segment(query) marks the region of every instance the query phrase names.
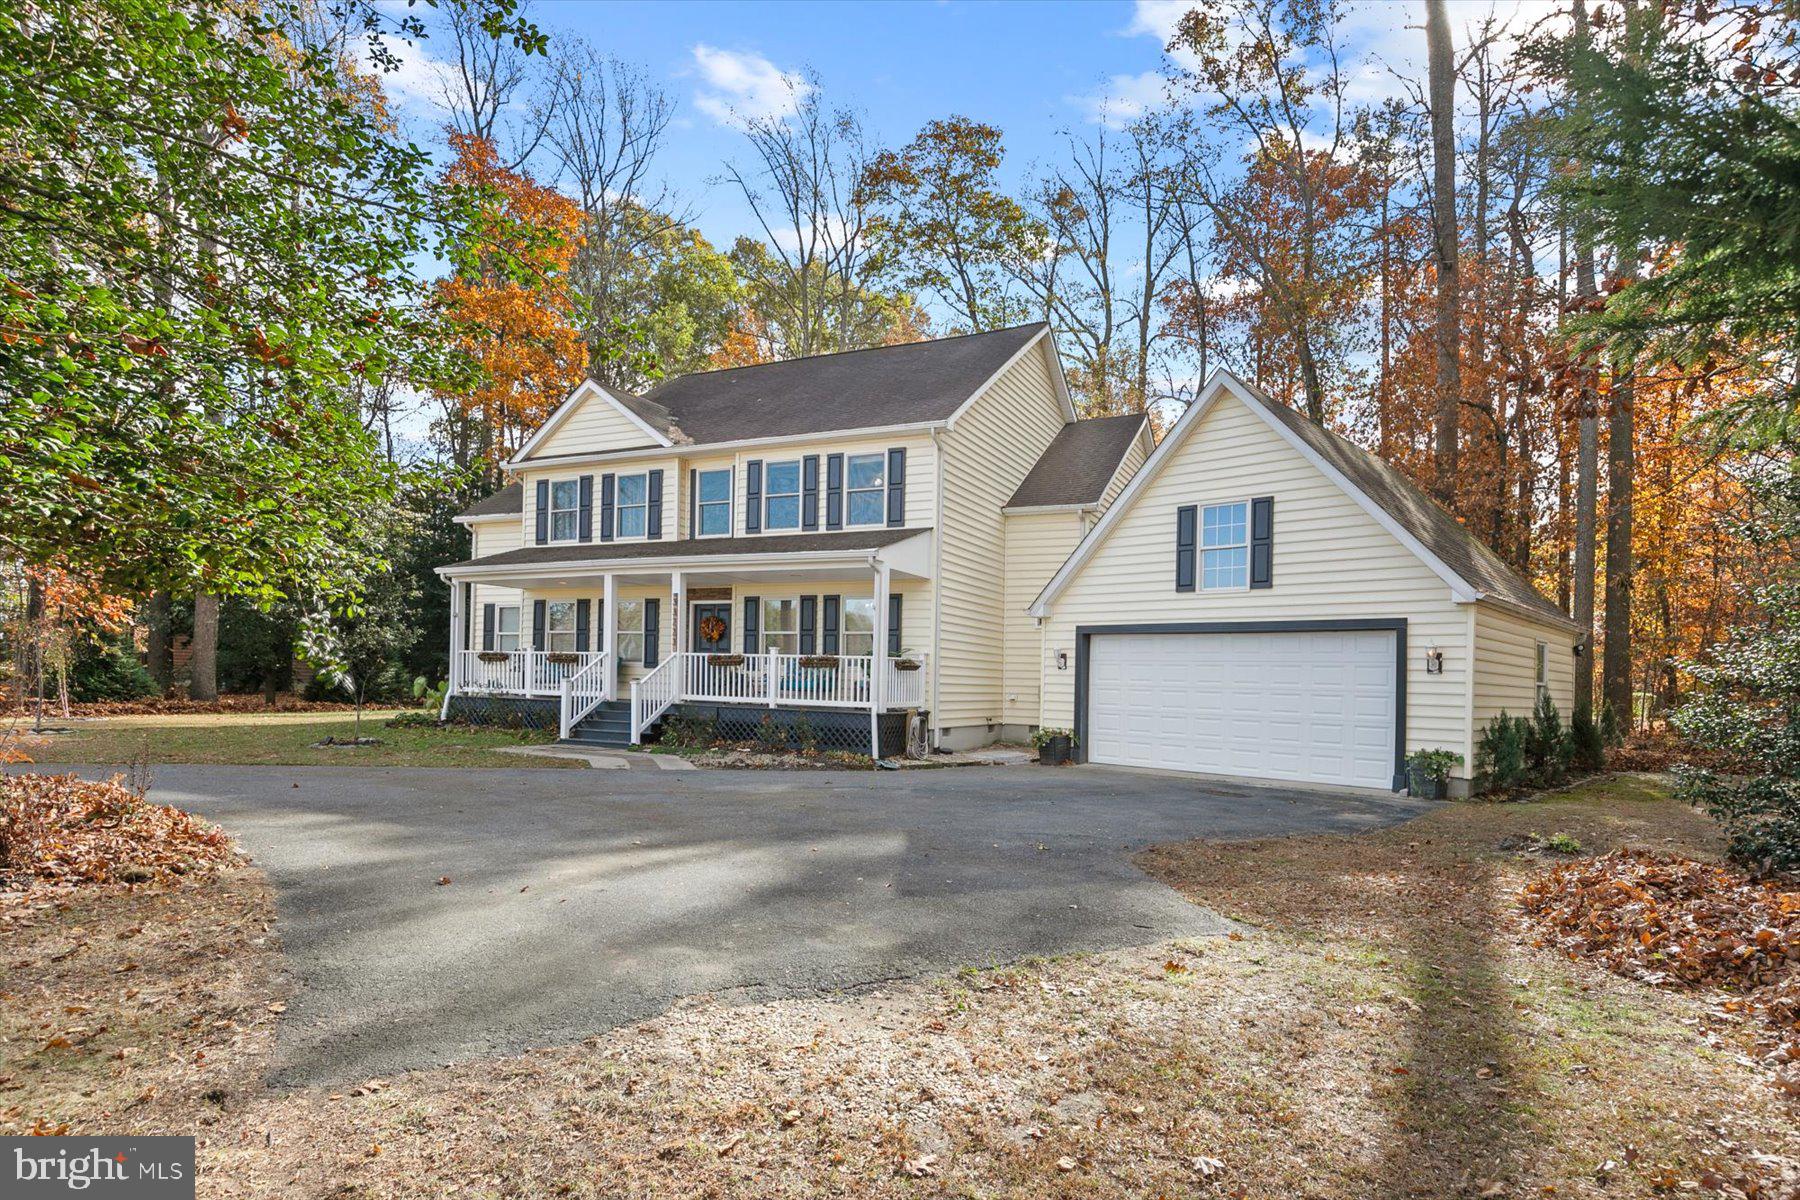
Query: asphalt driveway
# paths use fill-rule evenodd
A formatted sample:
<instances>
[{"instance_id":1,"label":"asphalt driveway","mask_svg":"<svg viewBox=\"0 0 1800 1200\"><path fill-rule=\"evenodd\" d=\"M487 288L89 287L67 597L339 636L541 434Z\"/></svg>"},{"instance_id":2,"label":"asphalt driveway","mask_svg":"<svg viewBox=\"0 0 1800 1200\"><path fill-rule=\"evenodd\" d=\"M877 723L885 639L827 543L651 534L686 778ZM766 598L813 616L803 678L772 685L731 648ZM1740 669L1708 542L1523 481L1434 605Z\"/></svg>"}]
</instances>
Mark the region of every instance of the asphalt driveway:
<instances>
[{"instance_id":1,"label":"asphalt driveway","mask_svg":"<svg viewBox=\"0 0 1800 1200\"><path fill-rule=\"evenodd\" d=\"M1245 787L1099 769L976 768L870 773L542 771L160 766L151 795L212 817L236 834L275 883L282 941L301 986L281 1025L279 1082L334 1082L570 1040L658 1013L680 997L709 992L736 1002L849 989L1034 955L1110 948L1220 931L1225 923L1137 872L1129 852L1161 840L1367 829L1409 818L1425 806L1394 799Z\"/></svg>"}]
</instances>

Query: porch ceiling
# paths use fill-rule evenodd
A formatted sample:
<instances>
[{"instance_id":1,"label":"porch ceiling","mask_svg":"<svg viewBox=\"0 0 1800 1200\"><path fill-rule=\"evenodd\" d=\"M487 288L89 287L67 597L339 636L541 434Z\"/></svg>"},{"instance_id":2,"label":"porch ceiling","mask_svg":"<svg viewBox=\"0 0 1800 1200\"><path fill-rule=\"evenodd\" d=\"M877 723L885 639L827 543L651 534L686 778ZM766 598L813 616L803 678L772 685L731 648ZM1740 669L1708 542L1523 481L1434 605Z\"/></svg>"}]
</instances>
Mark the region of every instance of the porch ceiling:
<instances>
[{"instance_id":1,"label":"porch ceiling","mask_svg":"<svg viewBox=\"0 0 1800 1200\"><path fill-rule=\"evenodd\" d=\"M673 571L680 570L688 586L720 586L753 581L767 576L829 578L869 569L872 560L884 562L895 577L928 578L931 529L883 528L829 533L527 547L437 568L438 575L461 581L499 583L516 587L580 586L610 573L617 583L652 585L666 582Z\"/></svg>"}]
</instances>

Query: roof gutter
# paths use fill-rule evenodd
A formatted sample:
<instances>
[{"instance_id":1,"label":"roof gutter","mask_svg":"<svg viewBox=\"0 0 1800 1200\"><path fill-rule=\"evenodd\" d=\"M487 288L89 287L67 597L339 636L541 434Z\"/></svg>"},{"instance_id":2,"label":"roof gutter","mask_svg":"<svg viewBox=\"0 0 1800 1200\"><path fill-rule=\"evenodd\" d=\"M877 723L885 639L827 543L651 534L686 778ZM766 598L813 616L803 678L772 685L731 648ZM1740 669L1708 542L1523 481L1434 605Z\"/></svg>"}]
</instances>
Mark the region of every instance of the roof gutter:
<instances>
[{"instance_id":1,"label":"roof gutter","mask_svg":"<svg viewBox=\"0 0 1800 1200\"><path fill-rule=\"evenodd\" d=\"M862 547L831 550L634 558L562 560L488 565L481 565L478 560L434 568L434 573L446 579L499 579L531 576L545 573L597 571L617 573L638 570L702 569L718 567L761 567L778 570L793 566L874 564L884 547Z\"/></svg>"},{"instance_id":2,"label":"roof gutter","mask_svg":"<svg viewBox=\"0 0 1800 1200\"><path fill-rule=\"evenodd\" d=\"M937 430L946 427L945 421L929 421L886 426L855 427L798 434L780 435L706 443L692 442L663 447L657 446L540 458L514 458L502 465L509 470L555 468L673 457L695 457L738 450L774 446L806 445L855 437L869 437Z\"/></svg>"}]
</instances>

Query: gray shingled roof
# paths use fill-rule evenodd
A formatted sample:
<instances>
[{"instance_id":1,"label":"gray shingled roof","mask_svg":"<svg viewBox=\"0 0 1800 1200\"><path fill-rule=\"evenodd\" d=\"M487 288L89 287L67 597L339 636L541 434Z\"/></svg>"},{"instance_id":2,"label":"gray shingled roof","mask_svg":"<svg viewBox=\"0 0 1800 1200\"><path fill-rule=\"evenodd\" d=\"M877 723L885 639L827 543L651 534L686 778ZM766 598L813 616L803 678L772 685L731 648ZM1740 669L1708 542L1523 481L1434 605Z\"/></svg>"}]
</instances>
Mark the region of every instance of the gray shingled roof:
<instances>
[{"instance_id":1,"label":"gray shingled roof","mask_svg":"<svg viewBox=\"0 0 1800 1200\"><path fill-rule=\"evenodd\" d=\"M880 528L826 533L760 535L726 538L686 538L624 543L610 542L531 546L452 564L455 568L596 562L653 558L756 554L789 554L809 552L870 550L884 547L929 530L920 528Z\"/></svg>"},{"instance_id":2,"label":"gray shingled roof","mask_svg":"<svg viewBox=\"0 0 1800 1200\"><path fill-rule=\"evenodd\" d=\"M476 502L467 509L456 515L460 518L521 514L523 510L523 495L522 484L516 482Z\"/></svg>"},{"instance_id":3,"label":"gray shingled roof","mask_svg":"<svg viewBox=\"0 0 1800 1200\"><path fill-rule=\"evenodd\" d=\"M1480 592L1540 616L1569 625L1570 617L1542 595L1443 507L1393 466L1334 432L1321 427L1252 385L1239 380L1247 394L1253 397L1306 444L1356 485L1398 524L1414 536L1456 574Z\"/></svg>"},{"instance_id":4,"label":"gray shingled roof","mask_svg":"<svg viewBox=\"0 0 1800 1200\"><path fill-rule=\"evenodd\" d=\"M1097 504L1147 417L1143 413L1082 420L1065 425L1037 461L1005 506L1011 508L1084 504Z\"/></svg>"},{"instance_id":5,"label":"gray shingled roof","mask_svg":"<svg viewBox=\"0 0 1800 1200\"><path fill-rule=\"evenodd\" d=\"M995 331L691 374L667 381L642 396L615 395L641 417L678 443L700 444L940 421L952 415L971 395L1046 327L1039 323Z\"/></svg>"}]
</instances>

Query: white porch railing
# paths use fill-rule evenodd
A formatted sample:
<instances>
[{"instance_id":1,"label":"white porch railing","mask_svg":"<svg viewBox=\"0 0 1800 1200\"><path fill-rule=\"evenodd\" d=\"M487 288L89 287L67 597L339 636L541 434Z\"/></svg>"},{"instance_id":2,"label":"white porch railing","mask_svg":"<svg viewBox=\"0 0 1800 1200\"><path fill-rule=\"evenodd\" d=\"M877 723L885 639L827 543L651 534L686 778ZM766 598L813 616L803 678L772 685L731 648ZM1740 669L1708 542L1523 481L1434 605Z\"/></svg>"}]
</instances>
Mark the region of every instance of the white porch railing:
<instances>
[{"instance_id":1,"label":"white porch railing","mask_svg":"<svg viewBox=\"0 0 1800 1200\"><path fill-rule=\"evenodd\" d=\"M687 652L670 659L681 664L681 700L705 702L857 708L869 708L872 700L871 677L875 661L871 656L823 656L774 653L745 655ZM884 663L883 708L924 707L924 662L916 670L900 670L889 660Z\"/></svg>"},{"instance_id":2,"label":"white porch railing","mask_svg":"<svg viewBox=\"0 0 1800 1200\"><path fill-rule=\"evenodd\" d=\"M483 651L461 650L454 657L453 691L459 694L490 694L522 696L560 696L563 681L586 669L604 656L597 652L557 653L532 650L508 651Z\"/></svg>"},{"instance_id":3,"label":"white porch railing","mask_svg":"<svg viewBox=\"0 0 1800 1200\"><path fill-rule=\"evenodd\" d=\"M680 697L684 655L676 655L660 664L644 676L631 683L630 700L631 741L634 746L641 742L643 732Z\"/></svg>"},{"instance_id":4,"label":"white porch railing","mask_svg":"<svg viewBox=\"0 0 1800 1200\"><path fill-rule=\"evenodd\" d=\"M924 707L925 689L929 656L922 655L905 661L916 663L916 667L904 669L895 665L897 660L890 659L885 666L883 688L883 708L888 709L919 709Z\"/></svg>"},{"instance_id":5,"label":"white porch railing","mask_svg":"<svg viewBox=\"0 0 1800 1200\"><path fill-rule=\"evenodd\" d=\"M566 739L570 737L576 725L609 697L612 678L609 656L603 652L592 656L592 660L562 680L560 686L560 737Z\"/></svg>"}]
</instances>

